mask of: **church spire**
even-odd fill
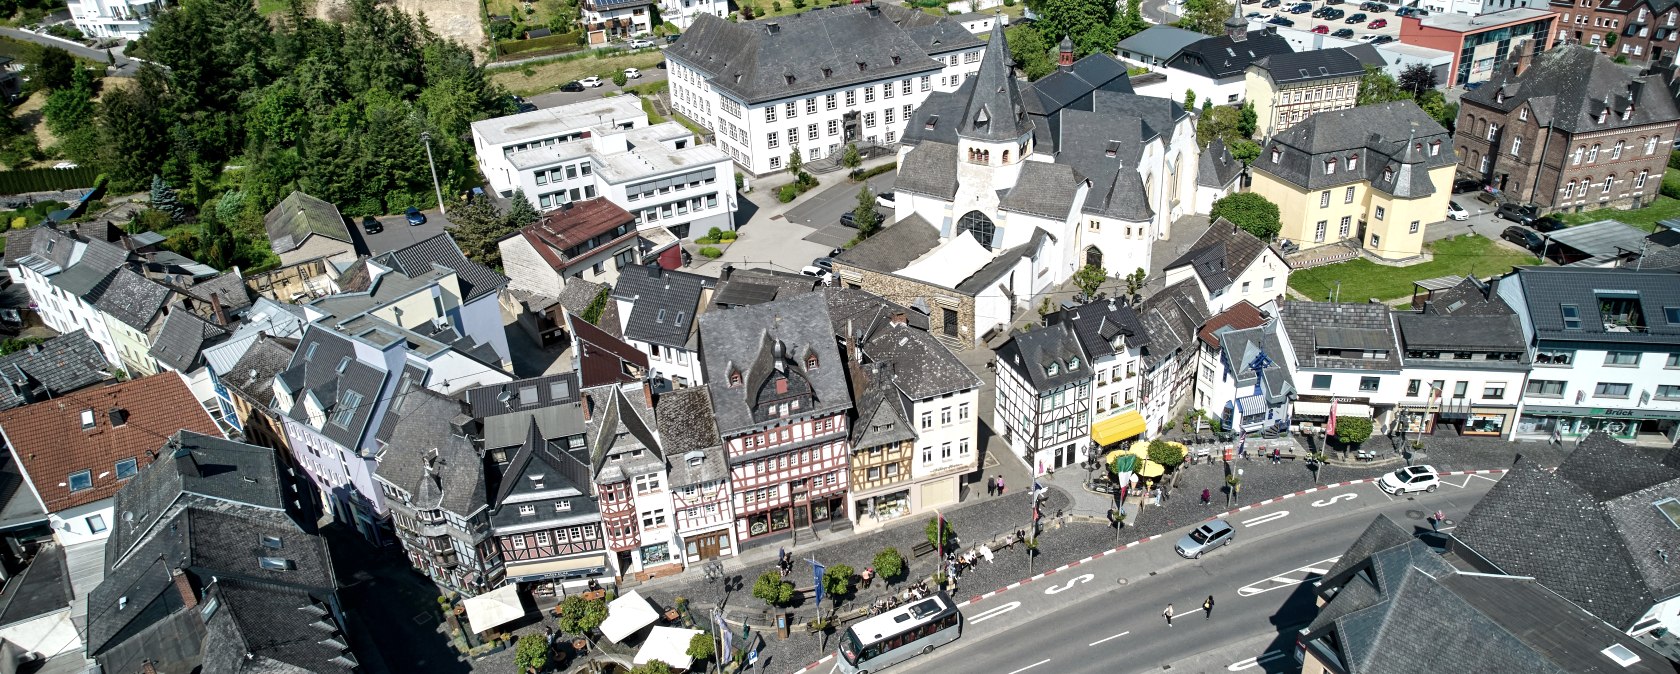
[[[1026,134],[1030,128],[1012,70],[1013,64],[1003,30],[993,30],[979,68],[972,78],[963,118],[957,129],[958,136],[985,141],[1014,141]]]
[[[1245,40],[1248,28],[1248,21],[1242,17],[1242,3],[1232,0],[1232,15],[1224,21],[1227,36],[1234,42],[1241,42]]]

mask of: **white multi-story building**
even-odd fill
[[[518,172],[510,161],[510,154],[534,148],[550,147],[584,138],[597,133],[647,127],[650,122],[638,99],[632,95],[593,99],[577,103],[474,122],[471,126],[474,148],[480,170],[494,191],[505,197],[512,196],[514,189],[520,185]],[[534,196],[534,192],[527,192],[528,198]]]
[[[611,40],[649,34],[652,29],[652,8],[656,0],[588,0],[580,4],[580,19],[590,36],[591,43],[599,45]]]
[[[654,377],[665,380],[677,387],[695,386],[707,383],[701,361],[697,317],[705,308],[715,282],[712,278],[686,272],[665,269],[658,264],[626,268],[616,283],[613,293],[624,341],[648,356],[648,365]]]
[[[1333,405],[1337,418],[1372,418],[1374,435],[1383,434],[1392,424],[1395,407],[1403,395],[1402,364],[1392,320],[1386,305],[1375,303],[1331,303],[1292,301],[1280,305],[1279,317],[1283,325],[1282,344],[1295,388],[1301,393],[1293,406],[1293,421],[1320,424],[1327,422]]]
[[[68,0],[67,6],[71,20],[84,35],[94,38],[111,38],[138,39],[151,28],[152,19],[172,3],[167,0]]]
[[[682,560],[685,566],[717,558],[734,556],[736,548],[733,533],[733,517],[730,502],[729,468],[713,410],[709,386],[697,386],[661,394],[655,409],[657,426],[662,448],[668,457],[668,471],[678,537],[682,545]]]
[[[1500,297],[1495,286],[1468,278],[1453,287],[1435,291],[1413,311],[1395,311],[1394,320],[1402,352],[1405,387],[1399,406],[1399,430],[1417,437],[1450,427],[1459,435],[1508,436],[1515,424],[1519,400],[1531,364],[1519,319]]]
[[[1210,101],[1215,105],[1236,105],[1242,103],[1247,95],[1246,75],[1249,65],[1269,55],[1293,52],[1290,43],[1278,34],[1277,27],[1268,25],[1250,31],[1249,21],[1241,17],[1245,7],[1239,3],[1233,5],[1233,16],[1225,20],[1223,35],[1210,36],[1185,43],[1182,31],[1158,25],[1128,39],[1121,49],[1122,60],[1131,65],[1145,67],[1166,77],[1143,88],[1140,93],[1183,102],[1192,91],[1197,102]],[[1178,49],[1165,57],[1160,56],[1174,47]]]
[[[1139,405],[1151,435],[1163,432],[1168,422],[1177,417],[1192,404],[1197,379],[1195,368],[1198,358],[1197,332],[1210,317],[1197,284],[1186,280],[1168,286],[1145,299],[1136,307],[1149,339],[1140,362],[1141,383]]]
[[[1176,260],[1168,264],[1163,271],[1164,282],[1169,286],[1188,279],[1195,280],[1210,313],[1218,315],[1244,301],[1256,307],[1276,301],[1285,295],[1290,268],[1278,251],[1246,231],[1222,218],[1215,221],[1196,243]]]
[[[90,240],[49,227],[29,229],[28,252],[17,256],[7,270],[12,281],[24,284],[37,313],[48,327],[61,334],[82,330],[98,344],[107,361],[116,367],[125,367],[115,339],[106,323],[104,313],[95,306],[88,293],[127,259],[127,253],[121,247],[101,241]],[[19,246],[20,242],[14,238],[11,245]]]
[[[727,0],[660,0],[660,18],[665,22],[673,24],[682,30],[687,30],[701,13],[721,18],[726,18],[730,12]]]
[[[1512,436],[1518,438],[1573,438],[1601,430],[1619,439],[1652,442],[1666,446],[1675,443],[1680,417],[1680,286],[1671,272],[1573,267],[1523,267],[1498,282],[1499,296],[1517,313],[1533,366],[1522,394],[1520,414]]]
[[[993,425],[1018,458],[1028,465],[1034,476],[1079,462],[1090,432],[1089,408],[1094,374],[1069,326],[1063,322],[1016,335],[997,349],[997,382]]]
[[[1192,406],[1217,416],[1238,397],[1252,393],[1237,390],[1241,386],[1233,381],[1233,375],[1239,374],[1231,364],[1234,357],[1239,361],[1247,347],[1239,344],[1225,345],[1223,334],[1259,327],[1267,323],[1266,316],[1253,305],[1246,302],[1239,302],[1230,308],[1211,316],[1198,331],[1197,355],[1194,366],[1195,386]],[[1249,366],[1250,362],[1236,362],[1236,366]]]
[[[1096,447],[1111,447],[1145,433],[1147,423],[1139,408],[1139,394],[1142,388],[1143,350],[1150,341],[1137,310],[1124,303],[1111,299],[1095,301],[1045,316],[1049,323],[1066,323],[1073,333],[1095,374],[1091,407],[1090,433]]]
[[[715,133],[718,145],[748,174],[758,175],[785,169],[790,152],[797,147],[806,161],[834,156],[850,143],[888,145],[896,144],[913,112],[932,91],[953,91],[978,68],[985,45],[959,23],[904,7],[869,3],[750,22],[733,23],[711,15],[699,15],[676,43],[666,49],[672,108]]]

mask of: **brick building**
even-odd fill
[[[1450,88],[1486,81],[1498,73],[1508,60],[1516,60],[1525,55],[1534,55],[1549,48],[1555,35],[1555,25],[1561,18],[1546,9],[1517,7],[1475,16],[1448,13],[1400,18],[1400,42],[1409,45],[1441,50],[1454,55],[1443,84]]]
[[[1680,6],[1671,0],[1552,0],[1549,7],[1557,16],[1555,39],[1559,42],[1587,45],[1610,56],[1625,56],[1632,62],[1658,62],[1664,55],[1673,55],[1680,40]]]
[[[1506,68],[1488,84],[1463,96],[1455,138],[1462,172],[1480,178],[1515,201],[1538,204],[1545,211],[1580,210],[1605,207],[1636,208],[1656,198],[1680,114],[1659,75],[1634,75],[1583,45],[1569,45],[1540,54],[1529,67]]]

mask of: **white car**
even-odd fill
[[[1440,477],[1435,468],[1429,465],[1404,467],[1382,476],[1377,483],[1383,491],[1395,495],[1417,492],[1435,492],[1440,484]]]
[[[638,39],[629,41],[628,45],[630,49],[644,49],[651,48],[655,46],[653,42],[645,39]]]
[[[801,269],[801,274],[818,278],[825,286],[832,285],[833,274],[819,267],[813,265],[811,266],[806,266]]]
[[[642,76],[640,70],[634,67],[629,67],[623,71],[626,78],[631,79],[637,79]]]
[[[891,192],[883,192],[876,195],[876,205],[882,208],[895,209],[896,204],[895,193]]]
[[[1449,205],[1447,213],[1447,217],[1452,220],[1459,221],[1467,220],[1469,216],[1467,211],[1453,201],[1449,201]]]
[[[579,83],[586,87],[599,87],[603,85],[603,80],[598,76],[589,76],[579,81]]]

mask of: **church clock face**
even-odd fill
[[[972,232],[977,241],[988,250],[992,250],[994,246],[995,226],[991,219],[979,211],[971,211],[962,216],[959,222],[958,233],[965,232]]]

